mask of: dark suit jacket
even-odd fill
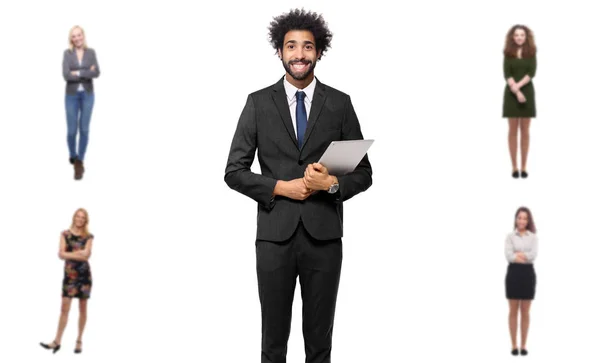
[[[331,195],[326,191],[320,191],[301,202],[280,196],[272,197],[277,180],[287,181],[303,177],[307,164],[318,161],[329,145],[331,141],[364,139],[349,96],[317,81],[302,149],[298,148],[282,77],[275,85],[250,94],[238,122],[231,146],[225,173],[225,181],[229,187],[255,200],[258,204],[257,239],[280,242],[289,239],[297,228],[300,218],[308,232],[316,239],[323,240],[343,237],[343,207],[342,202],[369,188],[372,183],[372,169],[366,154],[353,173],[338,177],[340,187],[337,193]],[[257,149],[262,174],[253,173],[250,169]]]
[[[100,70],[94,49],[90,48],[85,48],[81,64],[80,66],[75,51],[68,49],[64,51],[62,69],[63,67],[63,77],[66,82],[66,94],[76,94],[80,83],[88,93],[93,93],[93,84],[92,79],[97,78],[100,74]],[[80,71],[80,76],[72,75],[70,71]],[[95,70],[91,70],[91,65],[95,65]]]

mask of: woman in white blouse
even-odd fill
[[[509,302],[509,326],[512,344],[512,355],[527,355],[526,343],[530,320],[529,311],[535,295],[536,276],[533,264],[538,252],[538,239],[536,235],[536,229],[530,209],[521,206],[517,211],[515,216],[514,231],[507,236],[505,243],[505,256],[509,263],[505,280],[506,296]],[[521,344],[519,349],[517,345],[517,331],[520,312]]]

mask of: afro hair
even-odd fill
[[[274,18],[269,27],[269,40],[274,49],[278,50],[282,50],[285,35],[292,30],[307,30],[311,32],[315,39],[317,52],[320,51],[322,56],[330,47],[332,36],[327,24],[323,19],[322,15],[302,9],[295,9]]]

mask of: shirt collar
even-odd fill
[[[514,235],[518,236],[522,236],[519,233],[518,229],[515,229],[514,231]],[[532,233],[528,230],[525,230],[524,236],[528,236]]]
[[[286,77],[284,77],[284,86],[289,105],[296,101],[296,93],[299,89],[287,81]],[[316,77],[314,77],[310,84],[305,88],[300,91],[305,91],[305,99],[311,104],[314,93],[316,85]]]

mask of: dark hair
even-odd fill
[[[273,18],[269,27],[269,40],[272,46],[277,50],[281,50],[283,47],[284,38],[287,33],[292,30],[307,30],[311,32],[315,39],[315,44],[317,52],[322,52],[318,59],[330,48],[332,36],[327,24],[324,20],[321,14],[314,12],[306,11],[303,9],[294,9],[289,12]]]
[[[511,58],[516,58],[519,46],[515,43],[513,37],[516,30],[520,29],[524,31],[526,36],[525,42],[522,47],[522,54],[521,54],[523,58],[530,58],[535,57],[537,49],[536,47],[533,33],[527,26],[518,24],[511,27],[506,36],[504,52],[504,56]]]
[[[533,233],[537,233],[537,231],[533,218],[531,211],[526,207],[520,207],[515,214],[514,228],[516,229],[517,225],[516,221],[519,214],[519,213],[523,212],[527,214],[528,222],[526,228],[528,230],[532,232]]]

